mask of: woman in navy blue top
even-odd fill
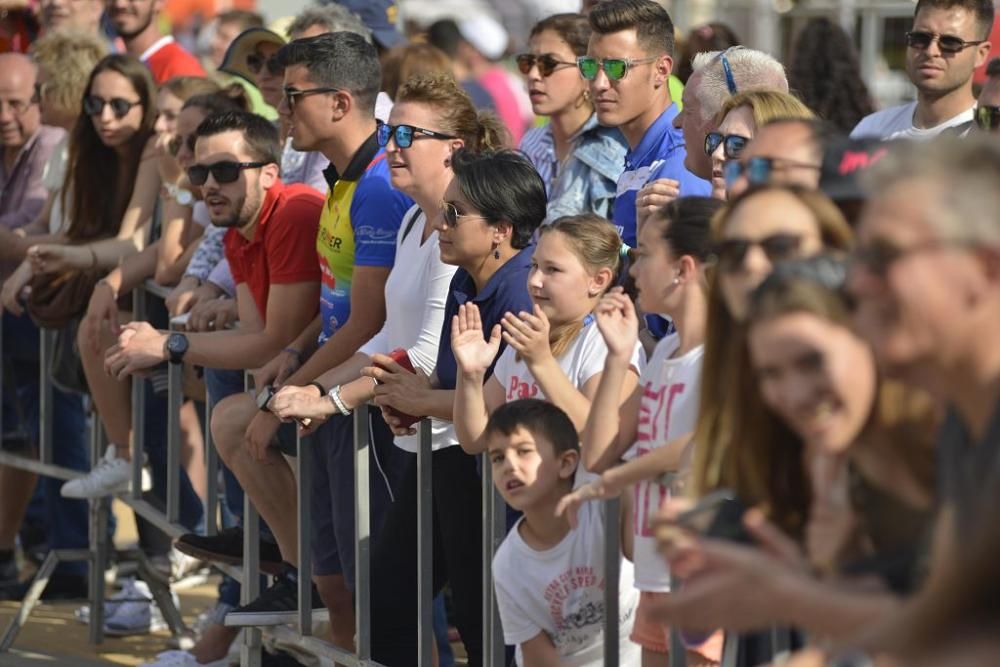
[[[364,372],[380,381],[374,401],[380,406],[451,423],[453,412],[456,363],[451,347],[451,325],[460,305],[474,301],[480,310],[484,331],[491,331],[507,312],[531,311],[532,305],[526,286],[534,248],[531,238],[546,215],[545,185],[523,154],[508,150],[475,154],[460,150],[452,156],[454,176],[436,221],[442,262],[459,266],[450,286],[434,377],[407,372],[387,357],[375,355],[372,360],[386,369],[370,368]],[[458,628],[473,667],[482,664],[482,600],[481,483],[474,457],[463,452],[451,427],[443,437],[434,438],[432,459],[434,594],[450,581]],[[374,660],[387,665],[412,664],[417,653],[417,578],[415,558],[417,535],[416,501],[417,482],[415,465],[410,468],[386,520],[379,543],[374,544],[372,587],[372,652]],[[407,432],[391,414],[383,413],[399,435]],[[502,345],[493,364],[506,347]],[[492,375],[492,363],[485,377]]]

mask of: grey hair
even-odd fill
[[[975,139],[963,139],[956,136],[941,136],[926,142],[900,142],[862,176],[862,185],[871,197],[890,188],[914,180],[933,193],[934,199],[926,220],[942,238],[981,247],[1000,248],[1000,173],[1000,138],[993,135],[978,134]]]
[[[359,17],[343,6],[338,4],[328,4],[326,5],[308,7],[298,14],[287,28],[288,36],[300,34],[312,27],[318,25],[326,28],[326,32],[351,32],[359,35],[372,44],[372,34]]]
[[[780,62],[770,55],[761,51],[747,48],[733,48],[726,55],[740,93],[755,90],[775,90],[787,93],[789,89],[784,67]],[[700,103],[703,122],[715,117],[730,94],[721,60],[717,59],[721,51],[712,51],[696,54],[692,62],[692,72],[703,72],[695,93]]]

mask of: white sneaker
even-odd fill
[[[113,614],[108,616],[105,621],[104,630],[105,634],[118,637],[150,633],[168,629],[168,626],[159,607],[153,600],[152,595],[146,583],[141,581],[135,583],[131,590],[132,597],[124,600],[117,606]],[[172,598],[175,606],[179,607],[179,600],[176,593],[172,593]]]
[[[61,488],[61,495],[66,498],[87,499],[98,498],[113,494],[125,492],[130,489],[132,465],[130,461],[117,456],[117,451],[115,445],[109,445],[104,456],[90,472],[79,478],[66,482]],[[152,488],[152,480],[144,467],[142,473],[142,490],[147,491]]]
[[[136,589],[136,582],[134,578],[125,578],[119,591],[107,599],[104,605],[104,615],[105,619],[112,617],[123,602],[130,601],[135,601],[139,598],[140,594]],[[84,624],[89,624],[90,605],[83,605],[75,610],[74,615],[77,621]]]
[[[139,667],[227,667],[229,663],[228,658],[206,663],[199,663],[190,651],[172,650],[158,654],[154,661],[144,663]]]

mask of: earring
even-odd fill
[[[500,260],[500,254],[498,249],[498,245],[495,241],[493,244],[493,253],[494,257],[496,260]]]

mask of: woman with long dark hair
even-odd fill
[[[834,22],[826,18],[816,18],[808,22],[798,36],[790,60],[791,64],[788,71],[789,88],[812,110],[840,131],[850,133],[860,120],[875,110],[870,94],[862,76],[857,51],[849,35]]]

